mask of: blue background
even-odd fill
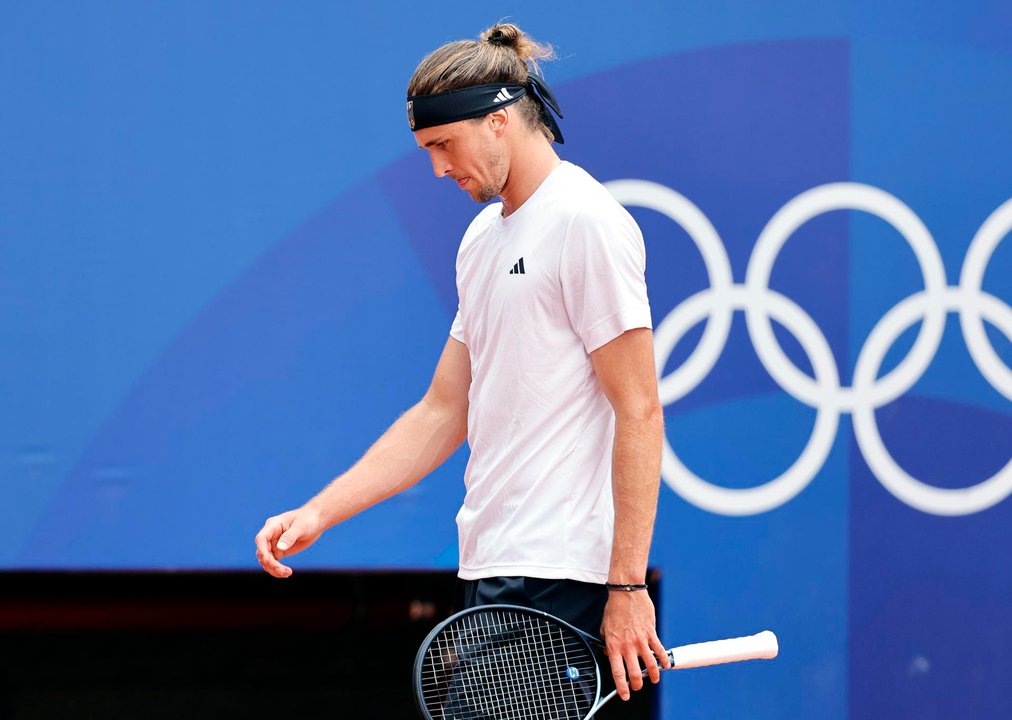
[[[545,70],[566,114],[561,155],[606,180],[635,177],[667,185],[697,204],[719,231],[740,284],[756,238],[773,213],[798,194],[822,183],[851,180],[879,187],[905,202],[930,228],[953,286],[975,230],[1012,192],[1012,2],[765,2],[720,0],[703,3],[366,4],[242,2],[4,3],[0,10],[0,473],[5,513],[0,568],[255,568],[252,538],[265,517],[300,503],[353,461],[425,391],[456,306],[452,264],[458,240],[477,207],[447,181],[436,181],[404,122],[404,87],[419,58],[446,40],[470,37],[507,15],[560,54]],[[931,717],[1007,718],[1012,711],[1012,500],[967,516],[940,517],[913,510],[886,491],[867,466],[844,414],[832,452],[809,487],[785,505],[754,517],[726,517],[699,509],[663,485],[652,562],[664,575],[661,621],[669,644],[775,628],[783,649],[776,662],[685,672],[663,680],[663,717],[840,718]],[[786,470],[806,443],[816,412],[781,390],[758,361],[740,312],[716,366],[692,393],[666,408],[668,441],[688,467],[714,484],[756,486]],[[777,260],[770,285],[807,310],[828,339],[845,385],[870,329],[895,303],[923,286],[913,253],[893,228],[868,214],[842,211],[817,217],[794,234]],[[952,314],[931,366],[909,392],[876,413],[886,445],[907,472],[939,487],[971,486],[996,472],[1012,458],[1012,406],[975,368]],[[422,484],[331,531],[295,568],[453,568],[466,447]],[[653,211],[635,209],[648,243],[648,282],[655,323],[708,282],[700,256],[683,229]],[[1012,303],[1012,249],[1006,239],[988,265],[984,290]],[[797,343],[780,327],[778,337],[800,368],[810,369]],[[676,348],[668,370],[684,361],[700,333],[698,327]],[[913,329],[888,353],[884,372],[906,354]],[[990,327],[989,338],[1010,365],[1010,341]]]

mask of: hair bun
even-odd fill
[[[535,41],[516,25],[511,23],[497,23],[480,34],[480,39],[489,45],[495,47],[508,48],[514,52],[524,64],[528,64],[535,73],[540,72],[538,65],[538,60],[550,60],[554,58],[554,51],[551,45],[539,43]]]
[[[516,25],[511,23],[497,23],[482,33],[480,37],[484,41],[496,46],[509,47],[515,50],[519,50],[520,42],[524,35],[523,31]]]

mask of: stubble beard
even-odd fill
[[[499,195],[501,188],[497,188],[491,185],[484,185],[477,190],[474,196],[476,202],[483,204],[488,202]]]
[[[502,152],[490,152],[488,159],[488,165],[494,178],[493,183],[487,183],[478,188],[472,197],[476,202],[485,203],[500,195],[505,185],[508,174],[504,158]]]

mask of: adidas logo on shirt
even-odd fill
[[[508,274],[525,274],[524,261],[522,257],[519,260],[509,272]]]
[[[513,96],[509,94],[506,88],[502,88],[497,94],[493,101],[495,103],[504,102],[504,101],[513,99]]]

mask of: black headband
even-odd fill
[[[526,85],[512,84],[485,84],[427,95],[407,96],[407,110],[409,125],[413,131],[435,126],[483,116],[518,101],[529,93],[540,108],[542,121],[552,132],[557,143],[565,143],[561,131],[549,108],[559,117],[563,117],[555,97],[541,78],[531,74]]]

